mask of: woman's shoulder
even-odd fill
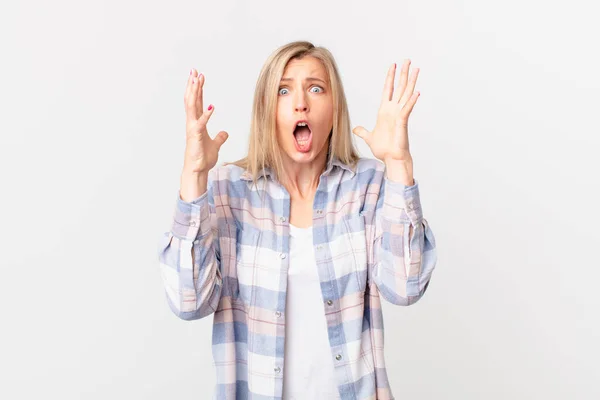
[[[367,178],[368,181],[377,181],[382,179],[385,170],[385,166],[382,162],[377,159],[369,158],[362,158],[362,157],[358,159],[354,168],[354,176],[362,179]]]
[[[360,157],[356,164],[356,172],[373,171],[384,171],[384,164],[380,160],[372,158]]]
[[[208,185],[213,195],[221,197],[222,202],[226,198],[237,197],[242,198],[246,196],[247,186],[246,170],[234,164],[222,164],[215,167],[209,171],[208,180]]]
[[[210,170],[208,178],[209,178],[209,181],[216,182],[237,182],[243,179],[244,175],[245,169],[242,168],[234,164],[224,164],[216,166]]]

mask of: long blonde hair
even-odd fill
[[[333,55],[325,47],[318,47],[307,41],[295,41],[280,47],[269,56],[262,68],[255,89],[248,152],[247,156],[237,161],[230,163],[241,167],[248,171],[256,182],[261,171],[270,168],[275,174],[278,179],[285,175],[281,153],[276,134],[276,120],[278,88],[285,68],[291,59],[300,59],[306,56],[312,56],[321,61],[327,73],[333,99],[333,128],[330,136],[328,156],[328,164],[335,158],[348,165],[354,165],[359,156],[353,144],[347,103],[342,83]]]

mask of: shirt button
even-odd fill
[[[274,368],[274,372],[278,374],[281,370],[280,367],[278,367],[278,366]]]
[[[280,257],[281,259],[285,259],[286,258],[286,254],[284,253],[280,253]]]
[[[284,217],[280,217],[280,221],[283,222],[287,221],[286,220],[286,218]]]
[[[408,209],[411,210],[412,210],[414,206],[412,202],[409,202],[407,206]]]
[[[337,354],[339,355],[336,355],[336,360],[338,360],[338,361],[342,359],[342,358],[341,354]]]
[[[317,209],[319,210],[316,210],[316,213],[319,215],[321,215],[323,211],[321,209]]]
[[[195,221],[191,221],[190,224],[190,226],[195,226],[196,224],[196,222]]]
[[[327,300],[327,303],[330,307],[333,303],[333,301],[331,300]]]
[[[317,245],[317,250],[322,250],[323,249],[323,245]]]
[[[280,317],[281,316],[281,312],[280,311],[276,311],[276,313],[275,313],[277,317]]]

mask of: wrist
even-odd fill
[[[207,191],[208,172],[183,172],[180,179],[180,195],[181,199],[188,202],[198,198],[202,195]]]
[[[182,180],[184,179],[188,181],[199,180],[203,179],[208,177],[208,171],[188,171],[184,169],[181,175]]]
[[[395,160],[387,159],[385,162],[385,174],[388,180],[401,183],[407,186],[414,186],[413,168],[412,161],[400,160]]]

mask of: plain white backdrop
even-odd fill
[[[301,1],[199,1],[113,1],[4,2],[0,7],[0,79],[1,263],[0,296],[0,399],[210,399],[215,381],[211,351],[212,316],[191,323],[177,319],[168,309],[159,272],[156,243],[160,234],[169,229],[177,195],[185,142],[183,95],[189,71],[192,66],[206,75],[205,104],[216,105],[208,132],[228,131],[230,135],[220,154],[220,162],[234,160],[245,154],[254,86],[263,62],[275,48],[292,40],[308,40],[328,48],[336,58],[346,90],[353,124],[373,128],[387,68],[409,57],[421,70],[416,90],[422,92],[410,119],[409,136],[425,216],[434,231],[440,256],[428,293],[413,307],[398,307],[384,302],[386,359],[393,392],[398,399],[599,399],[600,372],[599,219],[599,71],[597,10],[592,2],[524,1]],[[362,156],[371,157],[366,145],[356,138]]]

